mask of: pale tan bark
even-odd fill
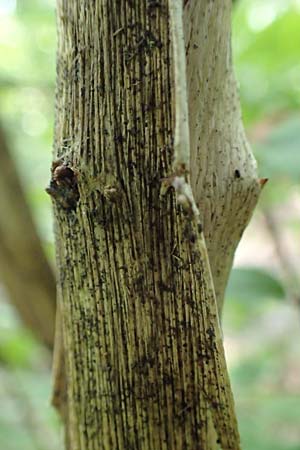
[[[0,127],[0,203],[1,207],[0,220],[0,281],[5,285],[10,300],[17,310],[25,324],[48,348],[52,349],[54,342],[54,332],[56,301],[56,285],[54,275],[45,255],[23,191],[15,165],[10,154],[3,130]]]
[[[67,366],[70,446],[72,450],[104,449],[167,450],[213,450],[211,420],[216,431],[216,439],[222,449],[239,449],[239,439],[224,355],[213,283],[202,229],[188,209],[180,207],[171,187],[173,178],[174,95],[172,56],[167,2],[133,1],[108,2],[100,1],[58,0],[58,27],[59,33],[55,159],[49,193],[54,197],[57,252]],[[224,100],[235,88],[220,69],[214,80],[215,93],[210,98],[205,90],[193,100],[193,72],[200,81],[214,62],[191,60],[188,48],[187,71],[190,93],[190,130],[192,139],[191,176],[204,222],[212,269],[221,299],[234,248],[225,268],[217,262],[216,249],[220,245],[220,256],[227,255],[223,234],[218,234],[222,215],[222,233],[228,224],[240,234],[249,217],[241,213],[236,227],[231,209],[235,207],[235,193],[247,203],[246,212],[253,207],[259,189],[253,171],[249,177],[249,190],[242,172],[249,160],[237,166],[229,149],[240,142],[240,126],[236,116],[229,132],[219,117],[227,114],[228,103]],[[193,39],[192,24],[200,31],[207,27],[207,44],[201,43],[203,49],[214,48],[215,32],[224,39],[218,56],[223,62],[228,60],[230,2],[207,2],[202,0],[198,11],[195,1],[187,5],[185,20],[187,44]],[[226,197],[232,172],[219,169],[227,161],[232,164],[234,181],[240,181],[239,186],[230,188],[230,199]],[[201,145],[210,164],[196,168],[203,151],[195,153],[201,129]],[[210,4],[211,23],[217,22],[219,28],[209,27],[204,13]],[[225,144],[212,138],[216,123]],[[218,213],[216,222],[212,221],[215,201]],[[204,107],[210,110],[209,116],[203,114]],[[217,175],[225,178],[216,182]]]
[[[219,1],[204,1],[190,0],[186,3],[184,20],[187,50],[187,68],[191,145],[191,174],[193,189],[202,217],[208,250],[220,312],[222,308],[224,294],[236,247],[255,207],[262,186],[257,179],[256,164],[246,139],[242,122],[236,83],[233,72],[231,53],[231,0]]]

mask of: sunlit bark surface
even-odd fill
[[[243,232],[251,217],[262,186],[257,179],[256,164],[246,139],[242,122],[236,82],[233,72],[231,50],[231,1],[205,1],[189,0],[184,11],[184,18],[187,53],[187,71],[189,98],[191,149],[191,175],[194,194],[201,213],[219,309],[221,314],[225,290],[235,250]]]
[[[48,191],[54,199],[59,282],[67,363],[70,449],[75,450],[99,449],[110,450],[212,450],[216,444],[223,449],[239,449],[239,440],[224,355],[213,284],[202,231],[189,212],[178,205],[172,187],[166,188],[173,175],[174,98],[172,48],[167,1],[96,1],[59,0],[57,10],[59,35],[55,151],[51,182]],[[232,213],[234,193],[238,194],[247,211],[252,208],[258,185],[253,174],[244,175],[248,161],[237,165],[228,149],[240,146],[239,114],[232,116],[231,132],[221,117],[230,113],[226,98],[234,93],[229,54],[229,27],[230,1],[202,2],[187,2],[185,15],[190,109],[191,153],[191,174],[209,245],[212,271],[220,292],[224,290],[224,281],[218,285],[223,263],[217,263],[214,232],[223,257],[222,239],[229,239],[217,230],[233,225],[236,218],[244,226],[248,219]],[[218,205],[217,223],[213,220],[214,202],[227,196],[229,185],[231,198]],[[200,60],[192,59],[190,48],[201,45]],[[213,69],[217,59],[226,64],[224,71]],[[225,280],[231,263],[234,241],[227,262]],[[206,29],[206,40],[194,41]],[[211,51],[214,56],[210,62],[203,56]],[[198,167],[205,153],[208,164]],[[216,176],[225,177],[227,181],[214,182]],[[212,421],[216,432],[213,443],[211,429]],[[205,81],[209,67],[211,86]],[[219,141],[211,136],[220,133]],[[249,190],[243,179],[249,179]],[[222,165],[230,166],[221,172]]]

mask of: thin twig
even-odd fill
[[[189,170],[190,162],[190,142],[188,112],[187,90],[186,73],[186,65],[185,46],[183,28],[183,13],[182,0],[172,0],[170,3],[170,16],[174,58],[175,99],[175,126],[174,149],[174,160],[173,165],[175,175],[171,183],[178,195],[178,199],[179,203],[188,208],[190,208],[195,218],[199,218],[199,211],[195,201],[189,181],[187,179],[187,174]]]
[[[298,274],[291,260],[291,258],[284,243],[280,228],[277,224],[273,213],[268,210],[264,210],[263,213],[266,225],[271,238],[272,238],[274,245],[279,261],[281,268],[284,285],[288,296],[295,306],[299,309],[300,307],[300,283]]]

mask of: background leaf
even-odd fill
[[[285,292],[283,287],[277,278],[266,271],[258,268],[237,268],[233,269],[230,278],[226,293],[226,296],[230,299],[235,299],[244,302],[262,302],[267,299],[272,299],[283,300],[285,296]]]

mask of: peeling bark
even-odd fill
[[[233,251],[219,230],[222,216],[222,232],[230,225],[237,235],[248,220],[242,212],[235,226],[235,194],[248,202],[245,212],[251,209],[257,196],[255,176],[246,176],[246,161],[236,166],[232,146],[239,145],[242,133],[237,112],[229,131],[220,117],[227,114],[227,97],[232,98],[235,86],[226,72],[219,71],[213,82],[214,94],[192,95],[196,85],[194,73],[198,84],[209,68],[213,73],[215,60],[191,59],[189,47],[194,38],[193,26],[202,32],[207,26],[207,55],[214,46],[216,27],[208,27],[205,12],[210,6],[210,20],[218,24],[219,59],[228,62],[230,2],[197,2],[187,2],[184,20],[186,32],[191,144],[191,177],[202,215],[205,236],[208,240],[209,260],[202,228],[189,209],[182,206],[174,191],[174,110],[173,55],[167,1],[100,1],[58,0],[58,28],[59,32],[55,153],[49,192],[54,199],[57,255],[68,382],[68,430],[71,450],[105,449],[166,450],[213,450],[215,443],[223,449],[239,450],[239,439],[224,354],[213,281],[210,266],[221,298],[229,268],[218,261],[216,254],[217,245],[223,245],[219,253],[231,265]],[[239,177],[240,184],[232,185],[231,168]],[[212,220],[215,200],[219,203],[216,221]],[[205,152],[208,165],[196,167],[202,157]],[[216,184],[208,184],[217,176],[224,177]],[[211,139],[217,125],[220,138]],[[228,161],[228,171],[219,169]],[[224,201],[228,187],[231,196]],[[214,437],[211,421],[216,431]]]

